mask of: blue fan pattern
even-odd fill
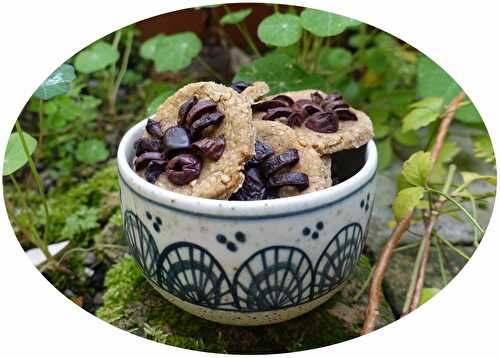
[[[204,307],[252,312],[259,312],[295,306],[313,300],[339,286],[349,275],[356,265],[367,237],[367,228],[363,229],[359,223],[352,223],[345,226],[331,239],[314,265],[302,249],[290,246],[270,246],[255,252],[238,268],[231,283],[223,268],[213,255],[201,246],[187,242],[176,242],[166,247],[160,254],[150,231],[137,215],[127,209],[124,216],[124,229],[131,253],[145,274],[159,286],[181,300]],[[244,234],[238,231],[236,240],[243,242]],[[318,229],[323,228],[323,222]]]

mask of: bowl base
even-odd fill
[[[182,300],[160,288],[149,280],[147,281],[165,298],[171,303],[181,309],[201,318],[222,324],[237,326],[256,326],[274,324],[280,323],[297,317],[310,311],[324,303],[336,294],[344,286],[345,282],[330,292],[319,297],[313,300],[296,306],[274,310],[257,312],[250,312],[213,309],[193,304]]]

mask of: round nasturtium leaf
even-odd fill
[[[270,95],[282,92],[313,88],[325,90],[327,86],[325,80],[321,77],[316,75],[312,75],[306,72],[301,68],[294,64],[294,59],[284,54],[274,52],[260,58],[245,66],[243,66],[234,79],[234,81],[245,81],[250,82],[265,81],[270,88]]]
[[[5,154],[3,169],[3,175],[5,176],[9,175],[13,173],[25,165],[28,160],[23,147],[22,143],[20,139],[19,133],[15,132],[10,135],[7,146]],[[33,153],[37,145],[37,140],[24,131],[23,136],[26,142],[28,148],[29,156]]]
[[[252,13],[252,9],[243,9],[241,10],[229,13],[223,16],[220,20],[220,24],[224,25],[227,24],[236,24],[241,22]]]
[[[104,142],[100,140],[96,139],[89,139],[79,143],[75,153],[77,160],[86,164],[93,165],[99,162],[107,159],[109,155],[109,151],[108,151]]]
[[[288,14],[274,13],[274,14],[264,19],[258,26],[258,36],[261,41],[268,45],[283,47],[289,46],[299,41],[302,34],[302,29],[299,17],[293,14]]]
[[[75,78],[75,72],[73,66],[68,64],[63,64],[50,75],[38,88],[34,93],[33,97],[40,99],[45,100],[67,93],[71,87],[71,83]]]
[[[352,60],[352,54],[348,50],[339,47],[333,48],[326,47],[321,49],[318,59],[318,62],[320,66],[326,69],[334,71],[344,68],[351,64]]]
[[[424,55],[420,55],[417,60],[417,94],[422,97],[426,97],[435,96],[443,98],[444,102],[447,104],[460,92],[461,88],[450,75],[431,59]],[[455,116],[457,120],[466,123],[482,123],[482,118],[472,103],[457,109]]]
[[[80,72],[87,74],[101,70],[105,68],[109,65],[117,61],[119,57],[119,52],[113,46],[108,43],[103,41],[98,41],[100,42],[95,43],[88,48],[80,52],[76,57],[74,62],[76,69]]]
[[[334,36],[339,34],[346,30],[348,27],[352,27],[360,25],[360,22],[350,18],[320,10],[305,8],[300,15],[300,22],[303,28],[317,36],[323,37]]]
[[[191,64],[192,59],[199,54],[202,48],[202,42],[194,32],[185,32],[169,36],[159,40],[154,57],[155,68],[158,72],[173,71],[178,71],[187,67]]]
[[[159,44],[167,37],[163,34],[159,34],[155,36],[151,38],[150,38],[141,44],[139,54],[140,52],[141,57],[146,58],[144,59],[154,60],[156,55]]]

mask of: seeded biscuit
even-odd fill
[[[301,172],[309,176],[309,187],[305,190],[301,192],[293,187],[283,187],[279,189],[279,197],[287,197],[317,191],[332,186],[331,171],[331,159],[328,157],[321,157],[314,149],[301,146],[294,130],[288,126],[279,122],[273,121],[255,121],[254,125],[256,129],[257,139],[271,147],[276,154],[281,154],[288,149],[297,149],[299,154],[299,163],[286,171],[295,172]]]
[[[259,100],[265,96],[269,91],[270,90],[268,85],[264,82],[260,81],[254,83],[243,91],[242,90],[241,95],[246,96],[252,102]]]
[[[314,148],[321,155],[326,155],[346,149],[358,148],[367,143],[373,136],[373,128],[372,123],[368,116],[363,112],[352,108],[349,109],[357,115],[357,121],[339,121],[339,130],[334,133],[323,133],[312,131],[303,125],[299,127],[293,127],[299,142],[302,146]],[[311,99],[311,93],[318,92],[325,98],[326,94],[320,91],[310,89],[306,90],[281,93],[280,95],[287,95],[295,101],[302,99]],[[265,113],[261,112],[253,113],[253,121],[261,120]],[[263,99],[269,100],[276,96],[270,96]],[[280,118],[276,121],[284,121],[286,118]]]
[[[187,85],[179,90],[158,107],[155,118],[161,125],[163,131],[177,124],[179,107],[194,95],[200,100],[214,100],[217,104],[217,110],[225,116],[221,123],[210,136],[215,138],[223,135],[225,142],[225,150],[219,160],[215,161],[204,158],[203,167],[199,177],[185,185],[173,185],[163,173],[155,184],[168,190],[191,196],[218,199],[226,199],[241,186],[244,179],[242,169],[246,161],[255,154],[255,131],[251,122],[251,110],[248,98],[239,94],[231,88],[212,82],[199,82]]]

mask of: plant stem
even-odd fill
[[[369,274],[365,281],[364,281],[362,286],[360,289],[353,298],[354,302],[357,302],[365,291],[369,286],[372,275],[373,275],[374,267],[372,266],[370,270]]]
[[[205,61],[199,56],[195,58],[209,74],[217,79],[218,81],[223,82],[224,82],[224,80],[221,74],[214,69]]]
[[[473,218],[477,221],[477,213],[476,202],[473,196],[471,195],[470,199],[471,205],[471,209]],[[473,243],[476,248],[479,244],[479,234],[477,229],[475,227],[474,230],[473,235],[474,233],[473,242]]]
[[[448,280],[446,272],[444,265],[444,261],[442,249],[438,239],[436,237],[435,244],[435,245],[437,249],[438,258],[438,262],[440,270],[442,280],[443,284],[443,287],[447,285],[448,284]]]
[[[419,248],[414,264],[410,280],[409,287],[408,287],[402,311],[403,315],[407,313],[410,307],[416,284],[418,276],[420,266],[424,251],[426,241],[423,237],[420,242]]]
[[[422,257],[417,261],[419,265],[417,279],[411,296],[410,305],[403,310],[403,314],[407,314],[409,312],[414,310],[418,307],[418,303],[420,299],[422,289],[423,289],[431,243],[435,225],[440,214],[440,213],[445,201],[441,196],[434,205],[430,201],[429,206],[429,213],[431,213],[431,217],[425,221],[426,231],[423,238],[424,242]],[[456,166],[452,164],[449,168],[448,174],[442,189],[443,192],[449,192],[452,181],[456,171]]]
[[[441,236],[434,232],[433,235],[446,245],[453,251],[466,260],[470,260],[470,257],[461,250],[455,247],[452,243],[445,239]]]
[[[47,240],[47,237],[50,225],[50,217],[47,199],[45,193],[45,189],[41,180],[40,176],[32,158],[29,152],[27,144],[24,137],[23,130],[18,120],[16,120],[15,125],[17,131],[25,154],[27,158],[29,166],[38,188],[39,193],[41,197],[45,215],[45,223],[43,239],[46,244]]]
[[[35,156],[37,162],[39,160],[43,153],[43,141],[45,133],[44,132],[44,128],[43,119],[44,121],[43,105],[44,103],[42,99],[39,100],[38,115],[39,130],[38,137],[38,145]]]
[[[13,184],[20,201],[23,210],[33,216],[34,214],[30,207],[27,204],[26,192],[22,191],[15,177],[11,174],[9,177]],[[30,234],[28,238],[32,243],[38,247],[44,252],[47,250],[47,245],[40,237],[38,232],[34,226],[32,221],[29,221],[29,230]],[[21,222],[17,221],[18,227],[22,228]],[[13,220],[16,220],[16,216],[12,213]]]
[[[323,38],[321,37],[317,37],[315,36],[313,40],[313,47],[311,57],[309,62],[310,66],[310,72],[314,73],[319,54],[322,47],[323,42]]]
[[[126,45],[123,57],[118,75],[114,84],[114,88],[112,92],[111,102],[115,108],[116,99],[118,91],[124,76],[127,69],[132,47],[134,34],[133,31],[129,31],[127,36]]]
[[[496,192],[494,191],[489,191],[491,192],[486,192],[475,195],[475,199],[476,201],[491,198],[496,196]]]
[[[257,57],[261,57],[261,54],[257,46],[253,40],[251,36],[245,23],[244,22],[241,24],[237,24],[241,27],[240,31],[243,35],[254,53]]]
[[[451,202],[460,209],[474,226],[478,229],[481,234],[484,234],[484,230],[477,222],[471,214],[457,201],[451,196],[448,194],[438,190],[430,188],[427,189],[427,190],[441,195]]]
[[[251,36],[246,26],[238,23],[235,24],[241,34],[249,46],[257,57],[261,57],[261,54]],[[226,5],[224,5],[224,10],[225,10],[227,14],[231,14],[232,12],[230,8]]]
[[[365,314],[365,319],[361,334],[366,334],[374,330],[381,298],[381,287],[384,277],[386,268],[394,250],[401,239],[402,236],[410,225],[414,210],[407,215],[397,224],[390,237],[382,249],[380,255],[376,264],[370,288],[368,305]],[[439,156],[451,123],[453,119],[457,106],[463,101],[465,94],[462,90],[450,103],[448,107],[447,115],[440,123],[439,131],[431,153],[432,162],[434,166]]]
[[[277,4],[273,4],[273,8],[275,13],[279,13],[279,5]]]
[[[419,246],[420,245],[417,241],[417,243],[408,244],[406,245],[400,246],[395,249],[394,248],[394,252],[398,252],[403,251]]]
[[[119,40],[120,42],[122,32],[123,31],[119,30],[115,32],[112,43],[112,47],[116,50],[118,50]],[[110,67],[110,72],[111,76],[110,76],[112,80],[114,79],[116,72],[116,64],[117,63],[113,62]]]
[[[305,30],[302,36],[302,45],[301,52],[300,57],[299,55],[301,67],[305,68],[307,64],[307,60],[311,43],[311,35],[306,31]]]
[[[108,88],[108,102],[109,112],[113,120],[116,121],[116,109],[114,100],[113,95],[115,78],[116,72],[116,64],[117,63],[113,62],[110,67],[109,71]],[[118,49],[119,42],[121,38],[122,30],[119,30],[115,32],[113,39],[112,46],[115,50],[119,50]]]

